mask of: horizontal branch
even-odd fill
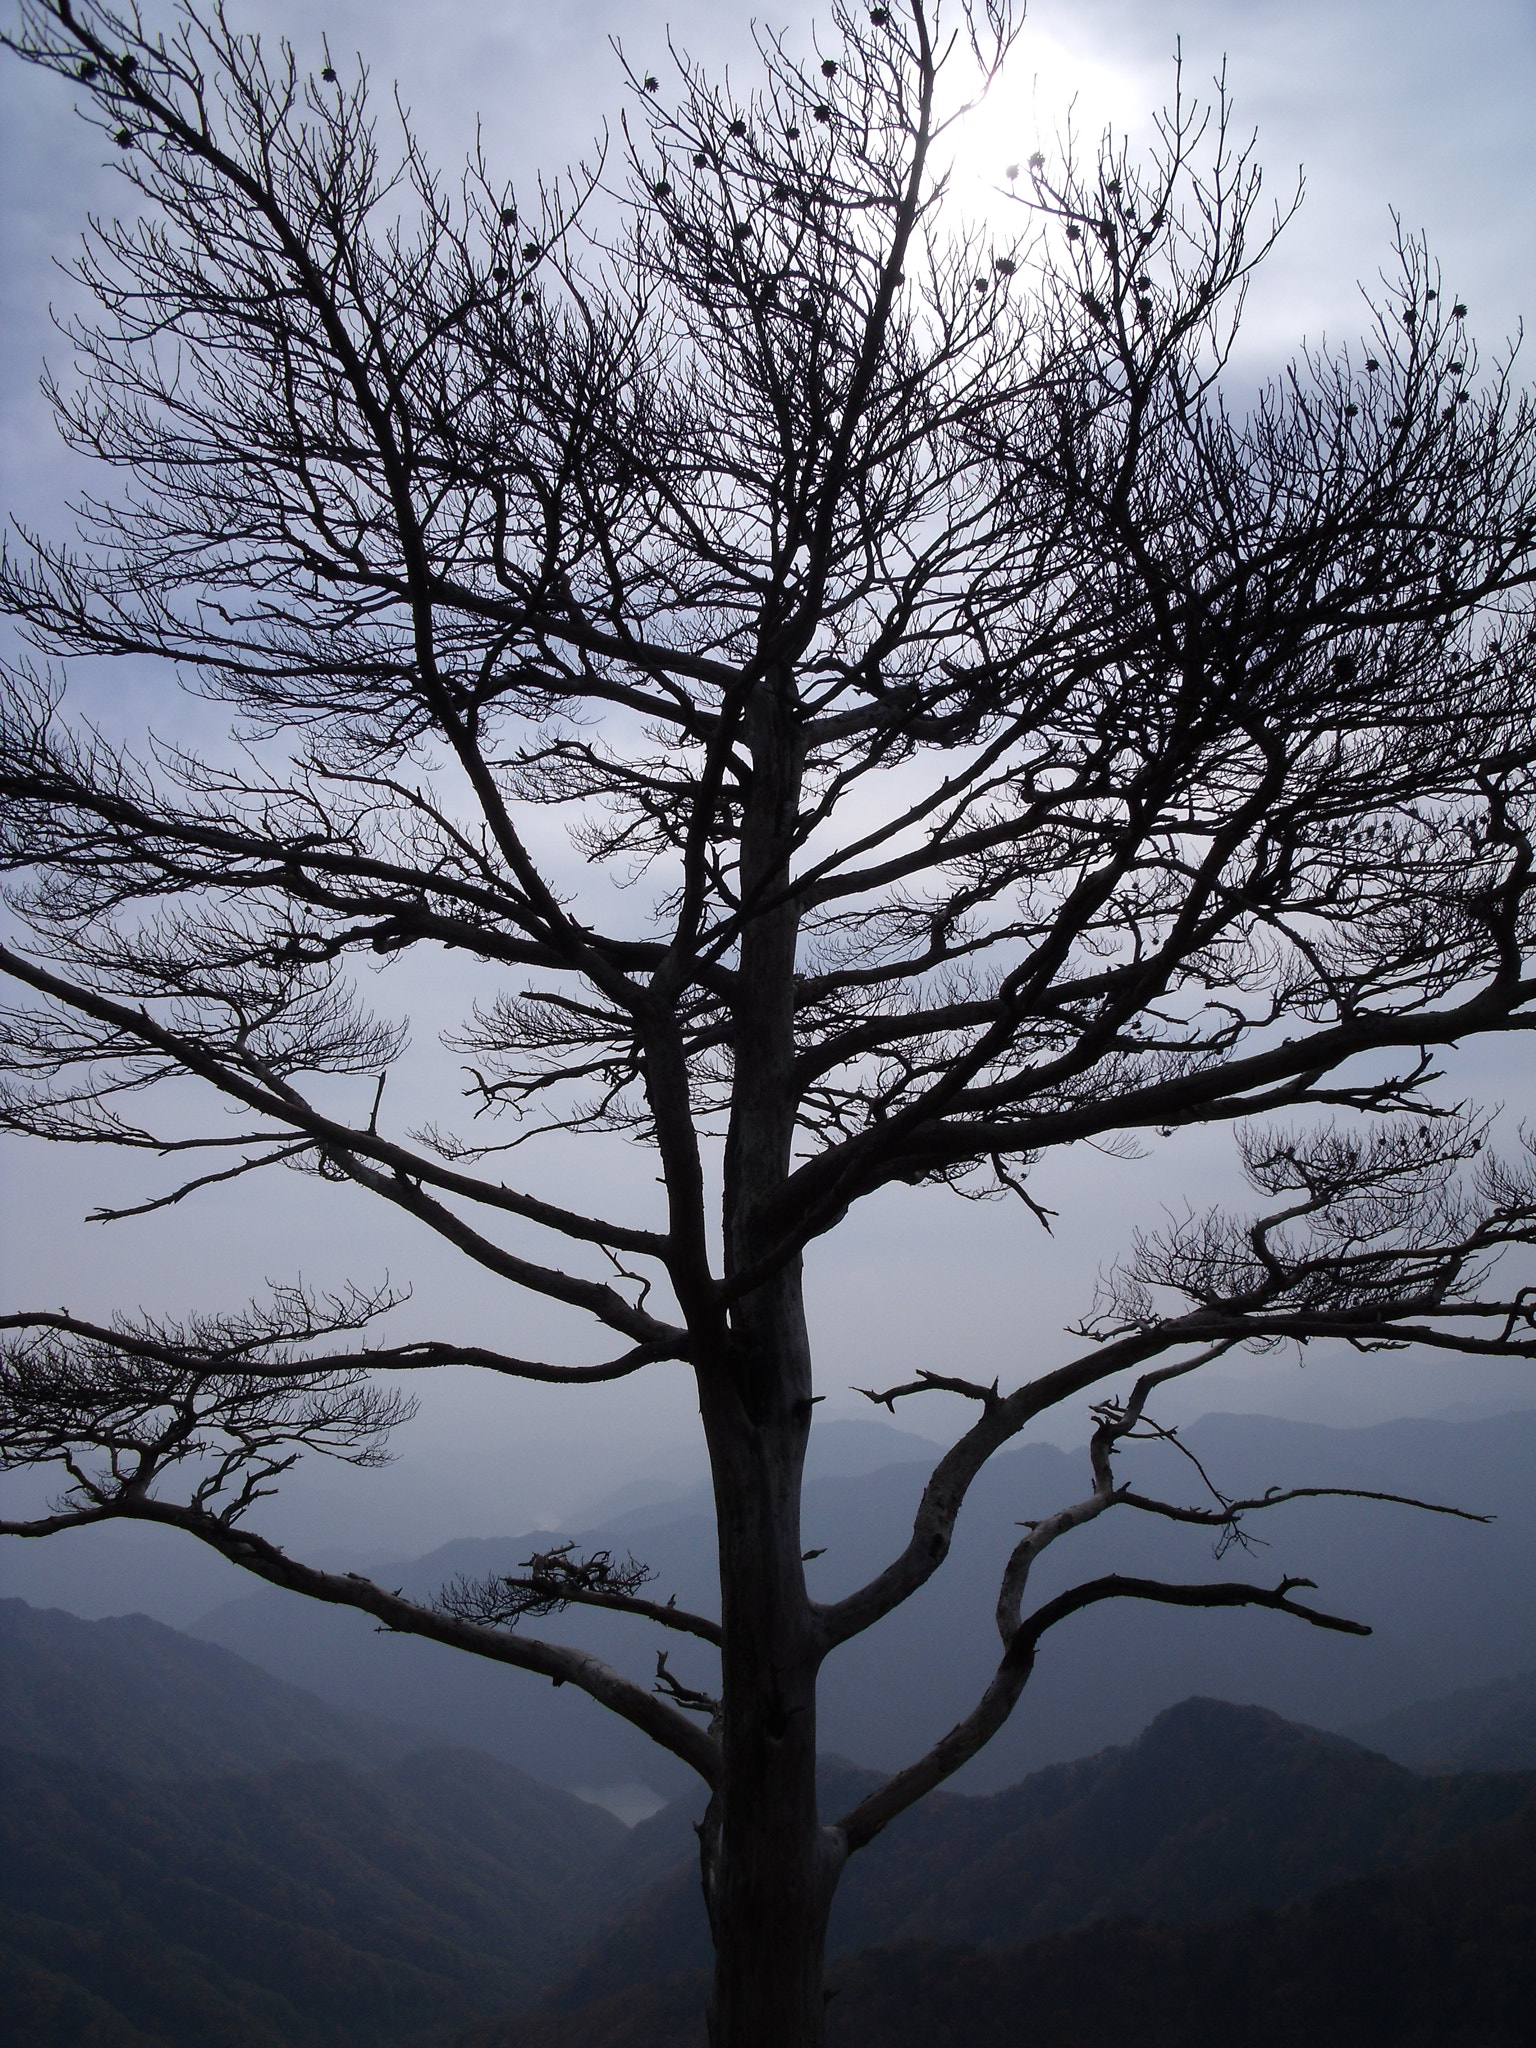
[[[1496,1517],[1444,1504],[1377,1490],[1344,1487],[1306,1486],[1290,1488],[1273,1488],[1262,1497],[1227,1502],[1215,1509],[1186,1507],[1137,1494],[1128,1488],[1115,1489],[1114,1501],[1174,1521],[1216,1527],[1231,1525],[1242,1515],[1302,1499],[1331,1498],[1358,1499],[1380,1503],[1401,1505],[1422,1511],[1483,1524],[1491,1523]]]
[[[1417,1050],[1492,1032],[1536,1031],[1536,979],[1500,981],[1456,1006],[1440,1010],[1412,1008],[1388,1014],[1366,1011],[1347,1022],[1297,1037],[1239,1059],[1220,1061],[1183,1075],[1085,1101],[1070,1108],[1004,1122],[993,1119],[1041,1087],[1039,1073],[960,1098],[914,1140],[926,1163],[930,1151],[934,1165],[1071,1143],[1121,1130],[1232,1121],[1294,1105],[1297,1085],[1310,1089],[1324,1076],[1365,1053]],[[901,1118],[879,1134],[883,1145],[896,1137]]]
[[[265,1116],[275,1118],[320,1144],[349,1152],[437,1190],[530,1221],[578,1241],[664,1260],[669,1248],[665,1235],[584,1215],[510,1188],[462,1174],[381,1136],[376,1130],[360,1130],[325,1116],[292,1092],[266,1085],[249,1074],[234,1071],[205,1047],[159,1023],[145,1010],[68,981],[0,944],[0,969],[40,993],[174,1060],[192,1074]]]
[[[441,1340],[419,1340],[342,1352],[303,1356],[274,1364],[240,1355],[239,1370],[248,1377],[282,1380],[317,1374],[423,1370],[464,1366],[541,1384],[598,1384],[625,1378],[650,1364],[688,1356],[688,1335],[679,1332],[676,1340],[639,1344],[616,1358],[585,1366],[567,1366],[520,1358],[484,1347]],[[0,1315],[0,1330],[48,1330],[105,1346],[129,1356],[180,1366],[216,1370],[216,1362],[205,1354],[159,1342],[132,1330],[97,1324],[62,1311],[18,1311]]]
[[[602,1322],[643,1342],[669,1334],[668,1327],[634,1307],[611,1287],[527,1260],[491,1243],[422,1191],[422,1183],[518,1214],[584,1240],[660,1258],[668,1254],[668,1240],[652,1233],[612,1226],[448,1172],[369,1131],[338,1124],[316,1110],[293,1089],[234,1070],[213,1052],[156,1021],[144,1011],[68,982],[0,944],[0,968],[32,988],[162,1054],[224,1094],[311,1137],[353,1179],[404,1208],[489,1269],[529,1290],[585,1310]],[[366,1160],[386,1170],[374,1173],[361,1163]]]
[[[656,1576],[653,1570],[630,1556],[619,1562],[606,1548],[584,1557],[576,1555],[574,1538],[526,1559],[516,1573],[497,1573],[480,1580],[459,1574],[439,1592],[438,1608],[461,1619],[496,1628],[515,1628],[525,1617],[541,1618],[576,1604],[645,1619],[674,1631],[691,1634],[719,1649],[723,1632],[713,1620],[679,1608],[674,1599],[663,1602],[642,1597],[638,1589]]]
[[[603,1609],[644,1619],[677,1632],[691,1634],[718,1649],[723,1641],[720,1625],[709,1618],[664,1602],[646,1600],[641,1597],[593,1591],[573,1591],[564,1596],[570,1604]]]
[[[753,1291],[843,1217],[850,1205],[882,1186],[989,1160],[1099,1139],[1124,1131],[1240,1121],[1330,1098],[1317,1093],[1320,1078],[1365,1053],[1424,1048],[1493,1032],[1536,1032],[1536,978],[1502,980],[1452,1008],[1385,1014],[1366,1012],[1352,1021],[1169,1079],[1104,1092],[1064,1107],[1029,1113],[1025,1099],[1051,1080],[1039,1072],[945,1103],[939,1112],[920,1101],[807,1160],[784,1181],[775,1201],[783,1232],[765,1253],[722,1285],[722,1299],[733,1300]]]
[[[124,1207],[100,1207],[89,1212],[86,1221],[103,1223],[127,1220],[153,1214],[178,1205],[189,1196],[206,1188],[235,1180],[274,1164],[284,1164],[313,1150],[313,1141],[306,1138],[293,1141],[267,1154],[247,1158],[231,1168],[198,1176],[184,1182],[167,1194]]]

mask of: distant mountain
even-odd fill
[[[1414,1768],[1424,1770],[1536,1770],[1536,1672],[1526,1672],[1416,1703],[1349,1731],[1357,1741]]]
[[[1209,1416],[1180,1433],[1216,1482],[1233,1494],[1263,1493],[1269,1485],[1322,1484],[1400,1491],[1495,1515],[1487,1526],[1359,1500],[1299,1501],[1252,1520],[1262,1551],[1214,1559],[1208,1534],[1116,1509],[1053,1548],[1036,1567],[1039,1598],[1105,1570],[1188,1579],[1299,1574],[1318,1580],[1320,1604],[1371,1623],[1370,1639],[1324,1634],[1268,1613],[1185,1611],[1106,1602],[1050,1635],[1014,1720],[964,1774],[961,1790],[993,1791],[1044,1765],[1132,1738],[1155,1713],[1192,1693],[1256,1701],[1310,1726],[1349,1727],[1446,1688],[1536,1663],[1536,1413],[1490,1419],[1406,1422],[1344,1431],[1259,1417]],[[637,1779],[672,1797],[689,1785],[685,1770],[571,1692],[412,1638],[376,1633],[371,1622],[265,1588],[206,1614],[194,1630],[342,1706],[371,1707],[570,1787]],[[1081,1496],[1089,1480],[1084,1456],[1035,1443],[1000,1454],[976,1480],[944,1570],[909,1603],[827,1662],[818,1717],[823,1746],[880,1769],[897,1769],[971,1708],[996,1662],[994,1607],[999,1573],[1021,1521]],[[807,1482],[803,1526],[812,1590],[829,1599],[869,1578],[904,1544],[927,1468],[906,1438],[899,1463]],[[608,1523],[565,1533],[641,1557],[655,1568],[657,1591],[706,1612],[715,1606],[717,1578],[707,1495],[615,1512]],[[386,1581],[430,1596],[452,1574],[510,1570],[556,1536],[540,1530],[499,1540],[465,1541],[379,1570]],[[660,1632],[617,1616],[568,1614],[544,1625],[650,1682]],[[1188,1499],[1199,1478],[1173,1448],[1149,1443],[1128,1449],[1119,1463],[1145,1487]],[[889,1432],[830,1448],[846,1464],[890,1452]],[[689,1644],[671,1660],[685,1680],[708,1685],[710,1656]]]
[[[828,2048],[1014,2048],[1047,2041],[1068,2048],[1305,2048],[1527,2048],[1536,2001],[1536,1821],[1528,1819],[1445,1850],[1414,1866],[1326,1890],[1303,1902],[1198,1928],[1109,1921],[1012,1949],[980,1950],[915,1941],[859,1952],[829,1971]],[[459,2048],[704,2048],[702,2012],[708,1977],[700,1970],[615,1993],[575,2011],[541,2011],[465,2031]]]
[[[921,1435],[878,1420],[853,1417],[837,1417],[814,1423],[808,1442],[805,1471],[809,1481],[859,1476],[902,1464],[919,1464],[931,1469],[948,1446]]]
[[[48,2032],[11,2032],[17,2011],[34,2010],[65,2044],[99,2040],[81,2021],[94,2009],[102,2043],[131,2042],[136,2028],[162,2048],[369,2048],[407,2040],[427,2029],[528,2002],[573,1962],[607,1905],[622,1897],[626,1831],[610,1815],[470,1752],[428,1751],[369,1774],[324,1761],[222,1778],[141,1779],[52,1758],[0,1752],[0,1953],[13,1986],[0,2038],[33,2048]]]
[[[42,2048],[368,2048],[531,1999],[571,1966],[602,1924],[688,1849],[659,1831],[637,1844],[612,1816],[476,1752],[431,1750],[414,1730],[335,1708],[224,1650],[138,1616],[92,1622],[0,1601],[0,2043]]]
[[[371,1715],[338,1709],[217,1645],[200,1641],[139,1615],[89,1621],[13,1599],[0,1600],[0,1747],[153,1778],[263,1771],[284,1763],[340,1757],[360,1766],[384,1764],[430,1744],[431,1737]]]
[[[482,1754],[431,1749],[362,1771],[321,1753],[254,1769],[252,1749],[340,1742],[347,1757],[366,1758],[378,1724],[358,1723],[218,1650],[142,1621],[92,1623],[5,1608],[10,1720],[35,1750],[0,1754],[0,2041],[28,2048],[420,2048],[475,2019],[544,2001],[566,2010],[708,1958],[692,1828],[700,1797],[679,1800],[635,1829]],[[1291,1725],[1263,1710],[1194,1699],[1161,1715],[1131,1746],[1047,1770],[989,1798],[942,1793],[904,1817],[852,1864],[834,1914],[833,1947],[840,1955],[914,1937],[1008,1948],[1033,1936],[1128,1912],[1167,1921],[1209,1920],[1419,1855],[1524,1809],[1536,1782],[1518,1775],[1423,1778],[1343,1740]],[[829,1819],[879,1783],[878,1773],[826,1757],[819,1794]],[[49,1717],[79,1758],[42,1754]],[[210,1775],[208,1761],[231,1756],[240,1768]]]
[[[933,1468],[947,1446],[879,1421],[842,1417],[815,1424],[809,1440],[804,1470],[807,1482],[863,1477],[898,1465]],[[573,1527],[597,1528],[629,1538],[687,1517],[713,1517],[713,1502],[702,1443],[691,1486],[643,1478],[591,1504],[573,1522]]]
[[[1175,1922],[1212,1921],[1252,1907],[1276,1907],[1338,1882],[1411,1860],[1511,1817],[1536,1799],[1536,1778],[1512,1774],[1424,1778],[1329,1734],[1298,1726],[1262,1709],[1195,1697],[1161,1713],[1132,1745],[1043,1771],[995,1796],[915,1807],[851,1865],[835,1939],[843,1950],[914,1937],[1008,1947],[1063,1929],[1126,1915]]]
[[[903,1816],[849,1864],[834,1903],[829,1945],[834,1954],[910,1938],[1005,1947],[1100,1920],[1129,1915],[1170,1922],[1204,1921],[1297,1900],[1325,1886],[1411,1860],[1511,1817],[1536,1800],[1536,1777],[1487,1775],[1425,1778],[1340,1738],[1296,1726],[1262,1709],[1193,1698],[1159,1715],[1134,1744],[1034,1774],[1013,1788],[984,1798],[936,1794]],[[695,1874],[686,1867],[660,1880],[550,1997],[567,2008],[707,1961],[710,1947]],[[877,1780],[830,1759],[824,1761],[819,1803],[832,1820]]]

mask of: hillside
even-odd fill
[[[1337,1737],[1295,1726],[1266,1711],[1195,1698],[1162,1713],[1133,1744],[1042,1772],[987,1798],[938,1794],[903,1816],[850,1864],[834,1903],[829,1946],[835,1955],[906,1939],[1009,1946],[1120,1915],[1175,1922],[1209,1921],[1261,1906],[1280,1906],[1337,1882],[1406,1862],[1509,1818],[1531,1803],[1536,1781],[1520,1776],[1423,1777]],[[658,1881],[552,1996],[571,2007],[708,1960],[708,1938],[696,1878],[689,1867]],[[864,1788],[868,1776],[829,1762],[822,1772],[822,1811],[830,1820]]]
[[[226,1651],[139,1616],[91,1621],[0,1601],[0,2039],[23,2048],[144,2048],[310,2048],[402,2041],[422,2029],[527,2002],[573,1964],[598,1927],[682,1850],[670,1844],[656,1865],[610,1815],[478,1752],[431,1749],[415,1730],[332,1706]]]
[[[164,1778],[265,1771],[285,1763],[337,1758],[362,1766],[385,1764],[429,1744],[429,1736],[360,1711],[339,1709],[219,1646],[203,1642],[137,1614],[89,1622],[59,1610],[36,1610],[20,1599],[0,1599],[0,1747],[31,1755],[61,1758],[138,1777]]]
[[[8,1726],[31,1736],[33,1752],[0,1755],[0,2041],[33,2048],[421,2048],[474,2021],[546,2001],[556,2010],[586,2005],[707,1958],[692,1829],[699,1798],[680,1799],[631,1832],[607,1815],[478,1752],[431,1750],[378,1762],[368,1743],[401,1741],[401,1732],[351,1720],[212,1647],[142,1621],[85,1623],[12,1605],[4,1611]],[[1435,1850],[1526,1807],[1533,1782],[1516,1776],[1422,1776],[1260,1709],[1193,1699],[1161,1715],[1133,1744],[1044,1771],[990,1797],[941,1794],[900,1821],[853,1865],[833,1919],[839,1954],[913,1939],[1005,1948],[1110,1915],[1193,1922],[1295,1899],[1318,1886]],[[878,1780],[871,1771],[828,1757],[822,1769],[822,1810],[834,1816]],[[301,1752],[257,1769],[259,1743]],[[37,1752],[75,1742],[79,1758]]]
[[[219,1778],[139,1779],[54,1758],[0,1753],[0,1947],[13,1987],[0,2035],[19,2044],[97,2042],[96,2032],[70,2032],[95,2000],[103,2045],[131,2041],[134,2027],[171,2048],[369,2048],[456,2020],[529,2002],[572,1962],[605,1908],[620,1896],[624,1828],[610,1816],[482,1756],[429,1750],[368,1774],[320,1761]],[[57,2007],[59,2031],[7,2032],[29,2005],[39,2019]]]
[[[333,2048],[438,2040],[444,2030],[546,1997],[578,2030],[564,2035],[548,2015],[473,2038],[549,2048],[652,2041],[628,2030],[647,2012],[675,2011],[669,1990],[642,1982],[707,1959],[686,1808],[680,1803],[628,1835],[611,1817],[473,1754],[431,1751],[369,1774],[319,1762],[217,1779],[144,1781],[41,1757],[0,1756],[0,2040],[33,2048]],[[1015,1933],[1133,1911],[1163,1920],[1204,1919],[1454,1837],[1529,1800],[1529,1781],[1504,1778],[1419,1780],[1380,1759],[1253,1711],[1193,1701],[1161,1718],[1132,1749],[1048,1772],[990,1800],[938,1799],[856,1864],[834,1928],[852,2012],[872,1999],[870,2031],[834,2034],[834,2042],[944,2042],[943,2032],[888,2033],[876,1990],[890,1978],[917,2012],[980,2010],[1019,1971],[1069,2012],[1115,1935],[1105,1929],[1016,1957]],[[1236,1971],[1228,1931],[1187,1952],[1174,1933],[1129,1934],[1134,1969],[1163,1999],[1188,1960]],[[1271,1971],[1291,1969],[1299,1939],[1283,1917],[1263,1939]],[[834,1812],[871,1778],[829,1762],[823,1795]],[[943,1940],[1000,1944],[995,1963],[957,1955]],[[583,1958],[583,1945],[648,1880],[642,1898]],[[865,1953],[869,1937],[898,1944],[876,1966]],[[581,2032],[600,2009],[620,2032]],[[699,1979],[686,1989],[684,2010],[697,2011]]]
[[[1527,1820],[1439,1853],[1416,1866],[1334,1887],[1296,1905],[1194,1928],[1116,1921],[1005,1950],[981,1950],[914,1941],[858,1953],[830,1971],[827,2048],[1151,2048],[1411,2048],[1527,2048],[1536,1998],[1536,1821]],[[575,2012],[539,2012],[465,2032],[458,2048],[703,2048],[702,2007],[708,1979],[698,1971],[614,1994]]]

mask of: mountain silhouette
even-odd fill
[[[1350,1731],[1357,1741],[1420,1770],[1536,1770],[1536,1672],[1524,1672],[1427,1700],[1418,1701]]]
[[[1208,1921],[1300,1899],[1328,1885],[1408,1861],[1508,1819],[1536,1797],[1536,1779],[1520,1775],[1421,1776],[1342,1738],[1297,1726],[1263,1709],[1193,1698],[1160,1714],[1133,1744],[1034,1774],[1015,1787],[981,1798],[939,1793],[902,1816],[848,1866],[834,1902],[828,1949],[837,1955],[908,1938],[1007,1947],[1094,1922],[1128,1915],[1169,1922]],[[551,2002],[569,2008],[708,1962],[709,1944],[696,1875],[689,1864],[660,1879],[551,1995]],[[824,1758],[819,1789],[823,1818],[830,1820],[871,1786],[873,1775]],[[680,1834],[671,1811],[645,1826]]]
[[[50,2010],[49,1985],[71,1987],[123,2024],[177,2048],[366,2047],[530,2001],[577,1956],[583,1939],[616,1895],[626,1831],[609,1815],[474,1753],[435,1750],[365,1773],[328,1760],[213,1778],[137,1778],[56,1758],[0,1752],[0,1951],[12,1975],[11,2028],[18,2009]],[[21,2030],[3,2037],[29,2046],[43,2036]],[[97,2043],[96,2031],[59,2037]]]
[[[0,1746],[27,1754],[65,1758],[139,1777],[165,1778],[262,1771],[284,1763],[336,1758],[362,1765],[382,1765],[430,1744],[432,1737],[360,1711],[342,1710],[267,1673],[243,1658],[137,1614],[89,1622],[59,1610],[39,1610],[18,1599],[0,1599]]]
[[[692,1830],[700,1799],[691,1793],[634,1828],[481,1752],[437,1748],[397,1753],[412,1732],[341,1714],[224,1651],[138,1619],[89,1623],[6,1603],[4,1729],[19,1745],[0,1753],[0,1978],[6,2039],[44,2048],[424,2048],[513,2011],[577,2012],[609,1998],[652,1998],[646,1984],[707,1963]],[[1045,1770],[990,1796],[942,1793],[903,1817],[852,1864],[833,1916],[835,1954],[950,1955],[949,1943],[1014,1955],[1018,1944],[1132,1914],[1166,1924],[1209,1923],[1438,1850],[1527,1809],[1536,1781],[1516,1774],[1421,1776],[1337,1737],[1293,1725],[1265,1710],[1194,1698],[1162,1713],[1133,1743]],[[824,1758],[820,1799],[830,1819],[880,1781],[868,1767]]]

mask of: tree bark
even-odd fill
[[[709,2020],[711,2048],[819,2048],[824,2032],[823,1956],[828,1911],[845,1853],[839,1838],[821,1828],[816,1807],[816,1682],[822,1647],[804,1582],[800,1522],[802,1473],[812,1411],[812,1370],[798,1258],[733,1304],[725,1356],[701,1367],[700,1396],[717,1510],[722,1610],[722,1776],[702,1838],[703,1873],[717,1960]],[[734,1032],[735,1074],[723,1193],[726,1275],[750,1270],[772,1249],[770,1212],[790,1172],[795,1110],[794,982],[799,915],[786,887],[799,803],[802,751],[790,680],[782,674],[758,684],[746,708],[745,733],[753,770],[742,823],[741,881],[744,906],[762,906],[743,931]]]
[[[823,2038],[823,1959],[828,1910],[844,1857],[840,1839],[820,1826],[816,1801],[816,1687],[820,1646],[804,1584],[800,1529],[800,1486],[809,1420],[809,1363],[797,1272],[775,1282],[741,1320],[755,1326],[745,1372],[705,1402],[705,1424],[715,1475],[722,1594],[723,1772],[701,1841],[704,1883],[715,1949],[715,1976],[709,2021],[711,2048],[819,2048]],[[751,1413],[742,1398],[741,1379],[763,1399]]]

